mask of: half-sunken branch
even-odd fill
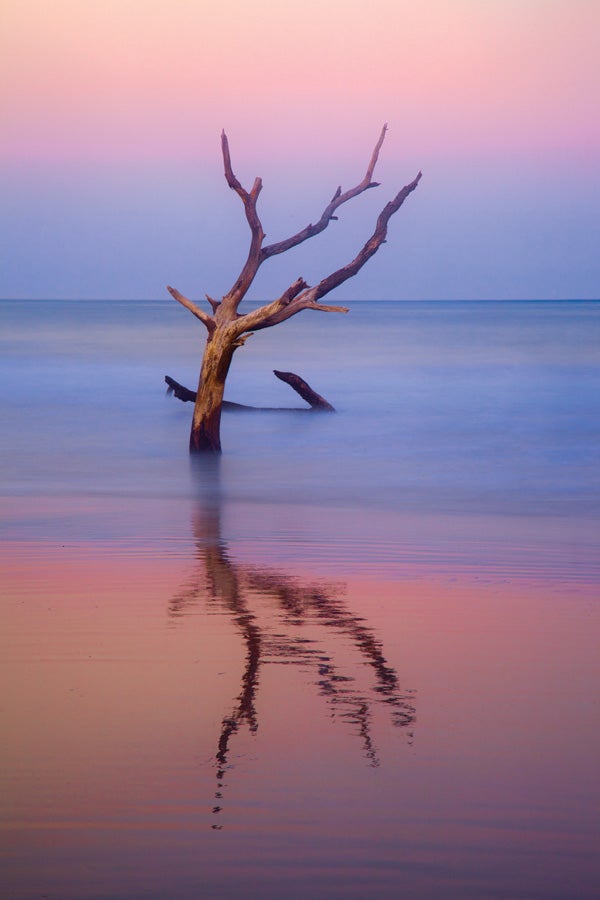
[[[305,380],[295,373],[273,370],[277,378],[286,383],[295,391],[309,404],[309,408],[269,407],[255,407],[224,400],[221,407],[225,410],[236,411],[261,411],[272,412],[276,411],[295,412],[325,411],[330,412],[335,412],[335,408],[324,398],[311,388]],[[173,395],[182,402],[196,402],[197,392],[193,391],[182,385],[170,376],[166,375],[164,379],[167,385],[167,395]]]

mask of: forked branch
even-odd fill
[[[313,300],[317,300],[325,295],[356,274],[377,251],[386,238],[389,219],[401,207],[405,200],[416,188],[422,176],[420,171],[413,181],[402,188],[393,200],[387,203],[378,218],[375,230],[353,261],[325,278],[316,286],[306,292]]]
[[[247,260],[236,282],[226,298],[232,309],[236,310],[252,283],[261,264],[270,257],[285,252],[325,230],[331,220],[336,219],[335,212],[340,206],[370,188],[378,186],[373,180],[373,174],[387,130],[387,123],[383,127],[373,152],[364,178],[354,187],[344,192],[339,186],[316,224],[310,224],[292,236],[282,241],[263,247],[264,233],[256,208],[256,203],[262,187],[261,178],[256,178],[251,192],[245,190],[233,172],[227,136],[223,130],[221,139],[225,176],[228,185],[241,197],[252,235],[250,248]]]
[[[372,154],[366,174],[360,183],[354,187],[342,193],[341,186],[337,190],[332,199],[326,207],[317,223],[308,225],[296,234],[285,240],[264,247],[261,252],[263,259],[282,253],[298,245],[313,236],[325,230],[331,220],[336,218],[334,214],[340,206],[370,188],[380,186],[377,182],[372,182],[372,177],[387,130],[387,124],[384,124],[380,135]]]
[[[302,310],[309,309],[330,312],[349,312],[347,307],[320,304],[316,301],[356,274],[375,253],[386,239],[389,220],[393,214],[399,210],[405,200],[416,188],[422,176],[420,171],[414,180],[402,188],[393,200],[387,203],[377,219],[375,230],[354,259],[349,263],[323,279],[315,287],[309,287],[300,278],[277,300],[237,319],[236,327],[242,333],[249,330],[256,331],[281,323]]]
[[[224,300],[229,302],[231,308],[234,312],[248,290],[255,276],[262,261],[261,248],[264,237],[264,232],[256,210],[256,203],[262,187],[262,180],[257,177],[250,192],[246,191],[233,173],[227,136],[223,130],[221,138],[222,151],[226,180],[230,188],[236,191],[242,200],[247,220],[251,230],[251,244],[246,262],[236,282]]]
[[[167,285],[167,289],[173,298],[183,306],[186,308],[204,324],[210,333],[215,330],[216,324],[214,319],[176,289]]]

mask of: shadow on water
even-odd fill
[[[262,667],[275,664],[295,666],[310,674],[311,682],[330,710],[330,714],[345,723],[349,732],[360,739],[365,760],[369,766],[378,767],[380,762],[372,731],[373,710],[377,704],[389,710],[392,725],[404,730],[410,743],[415,720],[414,691],[401,689],[397,672],[386,660],[381,643],[364,619],[350,612],[340,596],[344,586],[321,583],[306,583],[288,574],[235,561],[221,535],[222,494],[220,488],[220,458],[192,458],[192,471],[198,501],[193,518],[196,568],[191,579],[169,602],[169,616],[175,621],[198,603],[207,602],[210,608],[230,617],[243,641],[245,660],[239,693],[233,702],[233,708],[223,716],[215,756],[216,784],[214,814],[222,812],[224,782],[234,737],[245,724],[251,733],[257,733],[259,723],[256,705]],[[356,674],[349,674],[347,661],[341,662],[334,643],[337,634],[353,649],[353,662],[371,673],[371,682],[365,686],[359,685]],[[260,616],[258,609],[261,603],[269,606],[269,617]],[[213,824],[211,828],[220,829],[221,824]],[[312,637],[304,636],[309,629]]]

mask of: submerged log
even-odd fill
[[[285,411],[308,412],[312,411],[335,412],[335,408],[326,400],[311,388],[305,380],[295,373],[273,370],[276,377],[288,384],[295,391],[309,404],[309,409],[285,407],[258,407],[227,401],[222,401],[222,408],[231,411]],[[167,395],[173,395],[182,402],[196,402],[197,394],[167,375],[165,379],[167,386]]]
[[[175,397],[183,402],[194,402],[195,404],[197,394],[179,383],[169,375],[165,376],[165,381],[168,385],[167,390],[167,395],[173,394]]]
[[[320,395],[313,390],[301,377],[296,374],[289,372],[282,372],[277,370],[273,370],[276,377],[288,384],[294,390],[308,403],[311,409],[325,411],[335,411],[334,407]]]

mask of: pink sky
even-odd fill
[[[249,136],[262,154],[264,146],[305,154],[307,134],[312,148],[318,138],[339,152],[352,139],[370,135],[383,120],[395,125],[395,147],[407,144],[428,158],[433,154],[516,153],[572,154],[589,158],[600,150],[598,115],[600,5],[594,0],[428,0],[418,4],[392,0],[338,0],[281,3],[277,0],[215,4],[201,0],[54,0],[3,0],[2,106],[8,140],[3,141],[3,158],[77,160],[195,157],[213,150],[214,136],[226,124],[247,148]]]
[[[4,0],[0,19],[0,103],[3,137],[0,160],[9,189],[8,218],[36,241],[34,192],[39,216],[56,220],[60,202],[45,200],[43,189],[66,174],[119,168],[120,177],[105,174],[103,197],[117,196],[127,218],[132,202],[123,172],[147,173],[148,185],[173,178],[174,165],[185,167],[188,191],[197,191],[197,204],[212,209],[222,191],[218,136],[226,126],[241,179],[284,177],[291,197],[321,170],[328,183],[360,177],[381,123],[389,121],[390,129],[379,172],[386,194],[382,203],[422,167],[426,177],[413,199],[433,228],[435,259],[466,257],[466,251],[448,251],[441,223],[454,220],[459,192],[467,225],[484,211],[471,209],[478,196],[488,195],[488,207],[504,201],[503,179],[530,210],[563,179],[573,179],[574,192],[541,217],[579,221],[585,235],[599,223],[587,206],[591,178],[598,182],[600,83],[600,4],[595,0],[374,0],[306,0],[215,3],[199,0]],[[40,271],[23,285],[9,265],[4,296],[43,293],[71,295],[81,291],[76,281],[49,271],[42,246],[38,267],[32,255],[18,261]],[[598,296],[597,269],[580,242],[560,276],[563,295]],[[480,295],[495,269],[467,284],[467,270],[457,281],[426,278],[419,288],[418,271],[410,274],[408,295],[443,296],[445,282],[451,293]],[[516,285],[499,284],[491,295],[545,296],[552,282],[543,280],[544,258],[517,267]],[[118,296],[132,296],[134,282],[145,295],[159,296],[169,273],[144,285],[132,275],[113,288]],[[79,190],[86,200],[91,234],[98,199]],[[552,234],[546,242],[554,259],[563,234]],[[313,200],[314,216],[327,199],[316,189]],[[90,295],[104,295],[109,288],[100,277]],[[514,182],[535,176],[524,196]],[[391,272],[382,269],[380,295]],[[175,218],[182,199],[172,194]],[[498,269],[513,252],[507,247]],[[91,252],[81,243],[83,262]],[[143,183],[130,188],[144,194]],[[502,213],[494,219],[506,228]]]

